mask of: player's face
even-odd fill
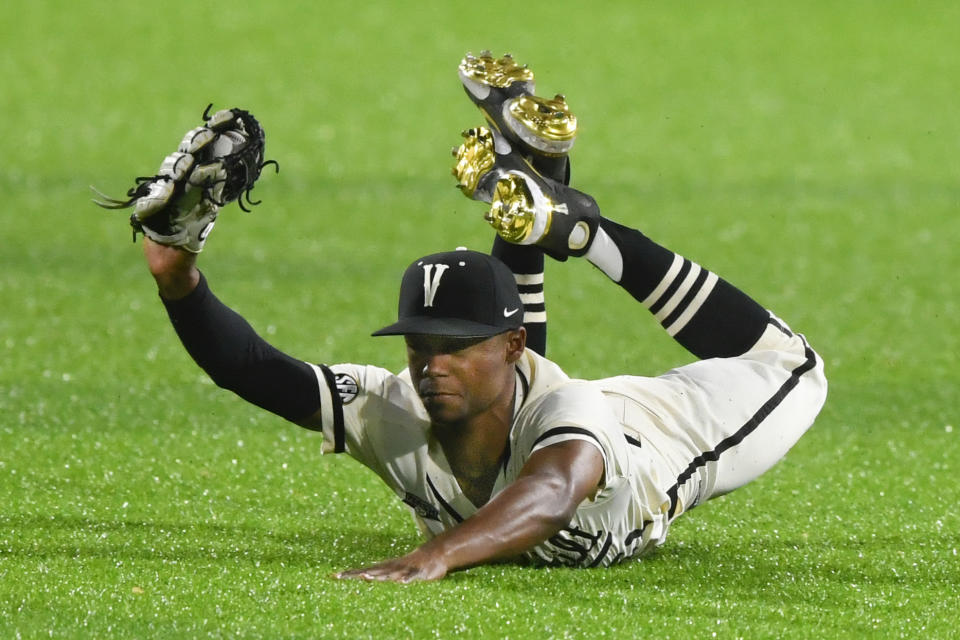
[[[522,352],[525,341],[525,334],[522,329],[486,338],[462,338],[421,335],[407,335],[406,340],[409,370],[414,385],[433,423],[438,425],[464,423],[474,417],[512,400],[514,376],[514,364]]]

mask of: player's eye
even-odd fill
[[[483,337],[463,337],[416,335],[407,335],[406,340],[409,355],[428,356],[438,354],[452,354],[461,352],[487,339]]]

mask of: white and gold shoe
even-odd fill
[[[464,142],[451,150],[456,161],[451,173],[457,178],[457,186],[467,197],[487,203],[491,202],[495,185],[510,169],[536,171],[527,159],[515,152],[511,146],[486,127],[481,126],[460,132]]]
[[[492,204],[485,218],[503,239],[514,244],[536,245],[556,259],[563,260],[567,257],[583,255],[591,243],[600,219],[599,208],[592,197],[541,174],[529,160],[516,151],[498,153],[494,134],[484,126],[462,131],[463,143],[452,151],[457,161],[451,172],[458,180],[457,186],[467,197]]]
[[[484,217],[503,239],[514,244],[536,245],[553,258],[560,260],[585,254],[593,240],[600,222],[600,210],[595,200],[591,196],[532,171],[510,170],[495,183],[490,209]]]
[[[548,99],[536,96],[533,72],[525,65],[518,65],[509,53],[495,59],[488,50],[477,56],[467,54],[458,67],[459,78],[468,96],[484,115],[494,135],[498,153],[504,154],[510,151],[506,146],[517,149],[543,174],[560,181],[569,182],[569,168],[567,156],[576,139],[578,122],[561,94]]]

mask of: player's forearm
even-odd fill
[[[441,557],[448,570],[452,570],[495,561],[515,558],[554,535],[570,522],[579,502],[572,494],[569,484],[558,479],[554,481],[533,476],[521,477],[460,525],[443,533],[421,546],[418,550]]]
[[[474,514],[456,527],[441,534],[421,547],[424,551],[438,554],[450,569],[516,557],[550,538],[570,523],[581,503],[596,492],[603,478],[604,464],[600,451],[591,443],[572,440],[546,447],[535,452],[526,463],[519,477]]]
[[[282,353],[264,341],[241,316],[221,303],[205,286],[201,287],[202,277],[196,265],[196,255],[178,248],[161,245],[145,237],[143,248],[149,269],[157,283],[160,295],[167,309],[170,320],[187,351],[218,386],[232,391],[249,402],[297,423],[320,409],[315,377],[309,365]]]
[[[298,422],[318,411],[320,406],[316,377],[309,365],[281,352],[262,339],[242,317],[217,299],[197,271],[198,282],[187,295],[173,300],[162,297],[171,322],[186,350],[218,386],[232,391],[247,401],[294,422]]]
[[[572,440],[545,447],[533,453],[522,469],[520,476],[473,515],[405,556],[385,561],[370,567],[350,570],[337,575],[341,578],[404,582],[441,579],[451,570],[515,557],[548,539],[569,524],[581,502],[597,492],[603,478],[604,464],[601,452],[588,442]]]
[[[575,508],[575,499],[570,499],[571,509],[557,508],[556,496],[549,495],[551,483],[544,483],[532,478],[521,478],[473,515],[456,527],[441,534],[405,556],[384,561],[369,567],[345,571],[337,574],[337,578],[405,582],[440,579],[453,570],[515,557],[553,535],[569,522]],[[557,486],[562,496],[568,488]]]

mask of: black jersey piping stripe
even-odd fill
[[[334,453],[341,453],[345,451],[345,428],[344,424],[342,400],[337,387],[335,377],[332,371],[326,366],[320,365],[321,370],[328,387],[332,401],[333,418],[334,446]]]
[[[789,337],[793,337],[794,334],[791,331],[775,318],[771,315],[768,319],[768,323],[772,325],[779,330],[784,334]]]
[[[529,383],[525,375],[519,367],[515,367],[515,370],[520,381],[521,387],[521,394],[520,407],[524,404],[528,395],[529,389]],[[509,439],[502,460],[502,467],[505,471],[509,462],[511,455],[511,443]],[[515,410],[519,410],[519,406]]]
[[[442,496],[436,488],[429,475],[425,475],[428,486],[436,499],[438,500],[446,512],[458,523],[462,522],[463,518]]]
[[[529,383],[526,377],[523,372],[519,367],[515,367],[517,373],[521,381],[522,389],[522,398],[521,405],[525,402],[528,395],[529,389]]]
[[[804,340],[806,360],[791,372],[788,378],[772,397],[768,399],[752,417],[739,429],[735,433],[721,441],[715,448],[696,457],[678,477],[676,483],[667,492],[670,502],[668,517],[672,518],[675,514],[677,506],[679,488],[689,480],[698,469],[704,466],[709,462],[717,461],[721,454],[740,443],[762,423],[782,402],[786,397],[797,385],[801,376],[813,369],[816,363],[816,354]]]
[[[511,449],[510,442],[508,439],[504,453],[502,457],[501,468],[504,473],[507,468],[511,455]]]
[[[536,439],[531,447],[531,450],[535,448],[541,442],[556,435],[569,434],[576,434],[588,436],[600,444],[602,450],[602,445],[596,435],[588,430],[578,427],[565,426],[561,427],[556,427],[545,432]]]
[[[606,555],[611,547],[613,537],[611,533],[608,533],[604,545],[595,559],[588,564],[586,568],[593,568],[598,566]]]

